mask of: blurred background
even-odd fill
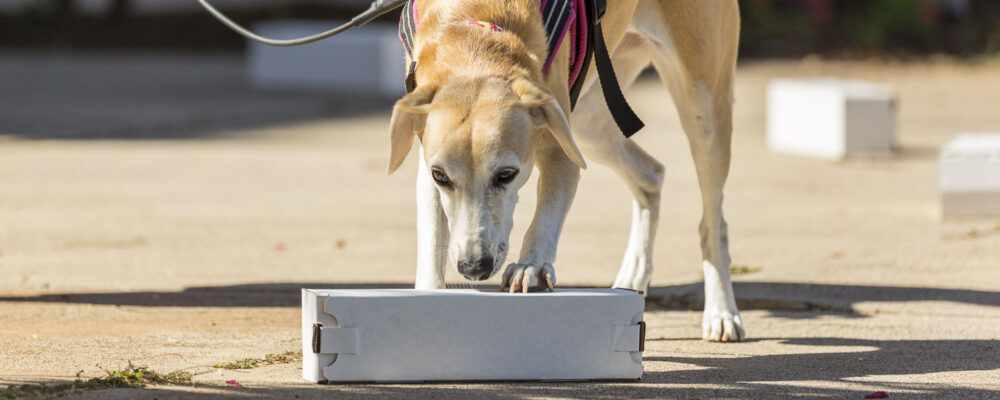
[[[939,53],[961,56],[975,56],[996,52],[1000,46],[1000,28],[997,21],[1000,5],[990,0],[742,0],[741,4],[743,21],[741,52],[744,58],[779,57],[799,57],[809,54],[843,57],[885,56],[916,57]],[[0,5],[4,47],[16,49],[49,50],[86,49],[214,51],[238,52],[244,49],[245,42],[211,19],[192,1],[150,0],[7,0]],[[242,22],[292,18],[324,19],[351,17],[368,6],[365,0],[219,0],[214,3]],[[382,18],[386,22],[393,22],[397,16],[393,13]]]
[[[374,100],[399,95],[399,86],[385,78],[378,78],[387,89],[370,93],[343,83],[369,75],[370,65],[386,65],[382,59],[353,63],[354,52],[304,60],[302,51],[265,49],[272,64],[261,67],[253,46],[208,16],[194,1],[154,0],[8,0],[0,3],[0,66],[6,88],[1,95],[0,135],[24,137],[161,137],[193,134],[189,128],[245,126],[358,111],[385,104]],[[960,64],[983,62],[1000,49],[1000,5],[990,0],[741,0],[742,17],[741,62],[812,59],[831,60],[922,62],[946,57]],[[329,20],[345,20],[368,6],[364,0],[221,0],[217,5],[243,24],[279,21],[272,33],[289,37],[327,28]],[[361,49],[374,47],[364,41],[388,37],[399,13],[394,12],[353,35],[360,36]],[[302,74],[306,64],[313,65],[312,77],[294,83],[280,77]],[[322,44],[308,48],[305,53],[345,51],[336,44],[322,50]],[[261,78],[260,67],[279,75],[276,79]],[[317,85],[327,71],[335,82]],[[357,75],[337,78],[345,70],[354,70]],[[271,65],[280,58],[290,59],[285,65]],[[343,102],[345,91],[350,92],[351,102]],[[70,103],[86,102],[83,108]],[[297,21],[283,26],[280,21]]]

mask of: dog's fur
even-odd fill
[[[568,46],[562,46],[547,76],[541,72],[547,49],[537,0],[416,0],[420,18],[414,49],[417,89],[397,102],[392,116],[389,173],[400,167],[416,138],[420,140],[420,164],[417,180],[418,218],[418,259],[416,285],[417,289],[443,288],[445,265],[450,263],[468,280],[484,280],[494,275],[507,258],[508,241],[517,194],[535,165],[539,170],[537,209],[516,263],[508,265],[501,284],[513,292],[548,287],[555,282],[554,260],[560,232],[586,158],[611,168],[622,178],[635,198],[630,240],[614,286],[643,291],[649,286],[664,167],[632,141],[624,139],[608,112],[592,66],[572,118],[573,134],[565,110],[569,110],[568,75]],[[722,212],[723,187],[729,171],[733,83],[739,33],[738,0],[610,0],[602,29],[622,86],[629,84],[652,62],[674,99],[693,154],[703,199],[703,218],[700,226],[706,299],[703,322],[703,338],[720,341],[742,340],[744,331],[730,281],[727,227]],[[501,33],[460,23],[471,20],[489,21],[505,28]]]

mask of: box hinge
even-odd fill
[[[617,352],[625,352],[644,351],[644,344],[646,327],[645,322],[641,321],[633,325],[613,325],[612,351]]]
[[[359,354],[360,346],[360,339],[358,327],[325,327],[321,324],[317,323],[313,325],[312,348],[314,354]]]
[[[644,321],[640,321],[639,324],[640,329],[639,334],[639,352],[644,351],[644,345],[646,333],[646,324]]]

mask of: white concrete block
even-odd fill
[[[248,61],[249,77],[255,85],[262,88],[328,91],[339,91],[351,96],[372,97],[398,97],[404,94],[405,54],[398,37],[396,24],[371,23],[362,27],[353,29],[331,38],[305,45],[292,47],[276,47],[248,41]],[[343,21],[317,21],[293,20],[255,24],[253,30],[262,36],[282,39],[295,38],[314,34],[340,25]]]
[[[939,158],[939,185],[942,195],[942,211],[945,216],[978,215],[1000,215],[1000,132],[991,134],[961,134],[951,141],[942,149]]]
[[[873,84],[861,81],[820,78],[816,79],[779,79],[771,81],[767,89],[767,141],[770,148],[778,152],[829,159],[840,159],[850,155],[889,154],[894,150],[896,96],[891,86]]]
[[[642,356],[645,327],[643,322],[644,298],[636,292],[616,289],[572,289],[557,288],[555,292],[519,294],[472,290],[339,289],[333,290],[302,289],[303,377],[312,382],[395,381],[547,380],[640,379],[643,373]]]

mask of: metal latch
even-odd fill
[[[338,327],[328,328],[319,323],[313,324],[312,346],[313,354],[359,354],[360,348],[360,339],[358,327]]]

